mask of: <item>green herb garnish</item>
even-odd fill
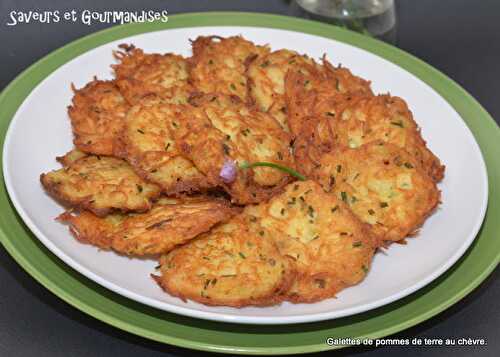
[[[207,289],[208,285],[209,285],[211,280],[210,279],[206,279],[204,285],[204,289]]]
[[[269,66],[270,62],[271,61],[267,60],[261,64],[260,67],[264,68],[268,66]]]
[[[294,170],[288,167],[273,163],[269,162],[255,162],[251,163],[245,162],[243,162],[238,166],[242,169],[247,169],[257,167],[271,167],[282,171],[287,173],[301,181],[305,181],[306,177]]]
[[[312,218],[314,218],[314,209],[313,207],[309,205],[308,208],[308,215]]]
[[[335,184],[336,181],[334,176],[332,174],[330,177],[329,184],[330,188],[332,188]]]

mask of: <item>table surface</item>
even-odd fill
[[[142,356],[199,356],[205,354],[149,341],[109,326],[68,305],[40,285],[19,267],[1,246],[0,249],[0,356],[95,356],[99,355]],[[398,46],[439,69],[459,83],[481,103],[499,123],[500,116],[500,80],[500,2],[495,0],[418,0],[399,0],[397,4],[398,16]],[[171,15],[182,12],[228,10],[263,12],[291,15],[297,15],[297,7],[289,1],[204,1],[120,0],[105,1],[99,0],[45,0],[42,7],[37,0],[0,0],[0,43],[4,44],[0,53],[0,90],[28,66],[51,51],[80,37],[109,26],[103,25],[88,26],[81,24],[26,24],[10,27],[6,26],[9,11],[89,9],[93,10],[168,10]],[[500,328],[500,271],[498,269],[474,291],[461,301],[437,316],[413,328],[404,331],[392,337],[449,338],[474,337],[488,339],[487,348],[458,347],[445,349],[416,347],[350,348],[338,351],[340,355],[398,356],[404,353],[409,356],[453,354],[457,356],[500,356],[499,332]]]

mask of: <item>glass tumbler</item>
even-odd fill
[[[394,0],[295,0],[300,8],[305,11],[308,16],[313,19],[334,24],[355,31],[368,35],[376,37],[390,43],[395,44],[397,27],[396,14]]]

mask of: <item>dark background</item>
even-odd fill
[[[53,295],[24,272],[0,246],[0,356],[94,356],[109,355],[132,356],[198,356],[206,354],[161,344],[137,337],[109,326],[82,313]],[[442,71],[460,84],[482,104],[499,123],[500,113],[500,0],[398,0],[398,46],[422,59]],[[183,12],[218,10],[230,10],[264,12],[293,15],[299,14],[296,7],[288,1],[281,0],[251,1],[230,1],[94,0],[89,1],[79,0],[0,0],[0,90],[28,66],[55,49],[82,36],[110,26],[105,24],[89,26],[80,23],[22,24],[12,27],[6,26],[9,11],[50,10],[168,10],[170,15]],[[350,348],[335,353],[342,355],[397,356],[445,355],[466,356],[500,356],[500,273],[498,268],[480,287],[448,310],[429,320],[394,337],[448,338],[474,337],[487,339],[489,347],[425,348],[388,347],[375,349]]]

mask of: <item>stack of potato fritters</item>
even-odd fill
[[[69,209],[57,218],[70,225],[70,230],[79,241],[131,256],[149,256],[160,261],[157,275],[151,275],[168,294],[206,304],[239,307],[251,305],[264,306],[283,302],[310,303],[332,297],[342,289],[359,283],[369,271],[373,255],[378,248],[413,235],[439,204],[441,194],[436,185],[444,176],[444,167],[426,145],[407,105],[401,98],[373,94],[369,82],[352,74],[347,68],[333,66],[324,57],[318,62],[304,55],[285,49],[272,52],[268,46],[259,46],[239,36],[225,38],[210,36],[192,40],[193,56],[187,59],[175,54],[149,54],[131,45],[123,45],[115,52],[114,79],[105,81],[95,78],[83,88],[74,90],[73,102],[68,111],[74,135],[75,149],[58,159],[63,168],[41,175],[41,182],[47,191]]]

